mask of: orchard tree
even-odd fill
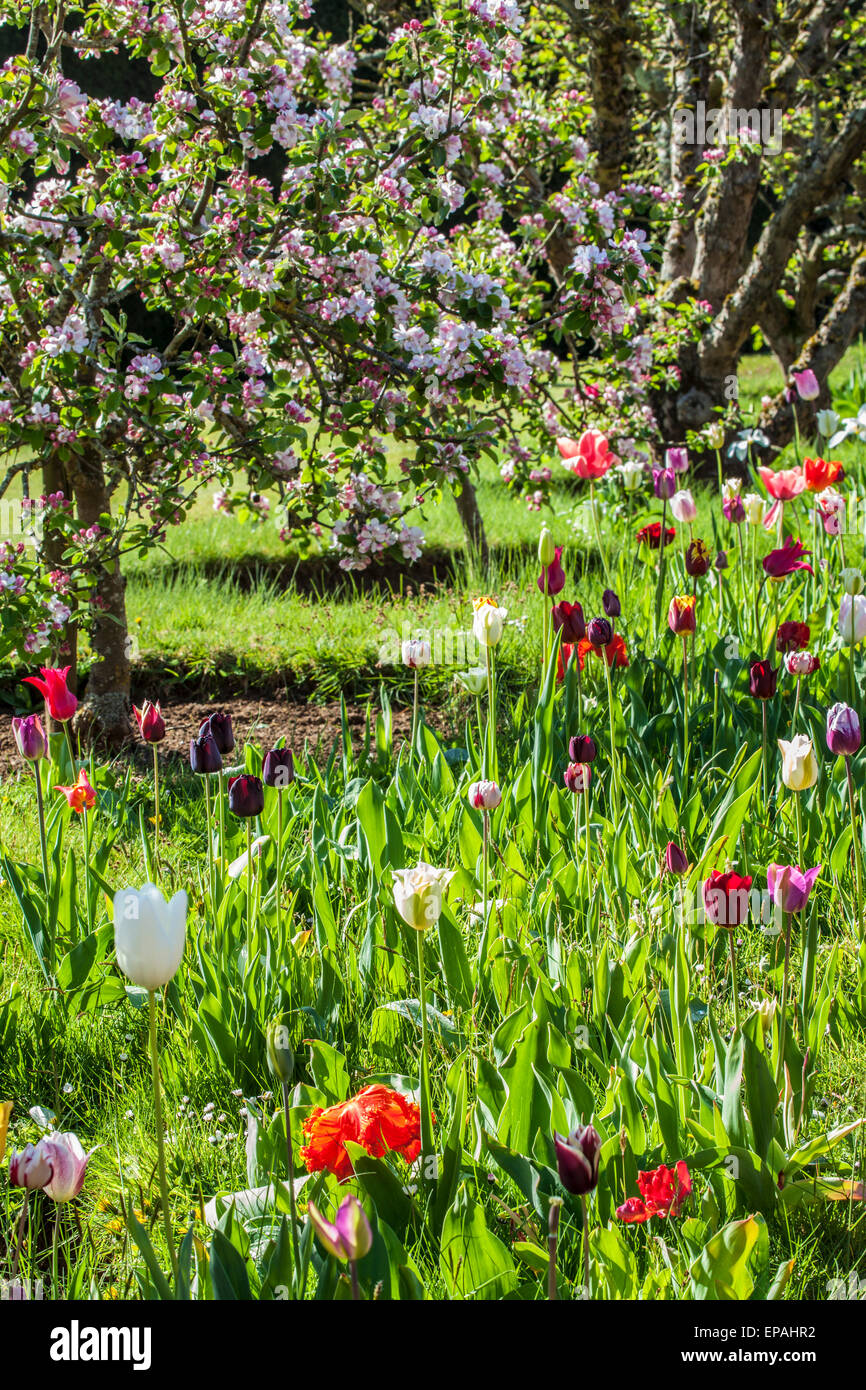
[[[20,31],[19,49],[0,69],[2,208],[0,212],[0,444],[7,459],[0,494],[17,478],[30,496],[32,474],[41,473],[43,492],[73,502],[75,529],[54,539],[47,565],[82,563],[93,584],[78,623],[89,622],[93,656],[83,714],[112,739],[126,734],[130,673],[121,557],[135,547],[160,544],[205,486],[217,485],[223,507],[273,505],[286,538],[299,546],[329,535],[344,569],[363,568],[382,555],[418,556],[424,535],[404,519],[409,510],[453,489],[473,540],[485,544],[470,479],[483,450],[498,458],[505,477],[540,503],[554,437],[590,421],[599,391],[584,392],[579,357],[599,341],[640,393],[645,387],[636,302],[647,278],[643,233],[630,230],[631,203],[643,190],[605,192],[595,180],[586,139],[587,102],[560,74],[542,92],[517,78],[527,61],[516,0],[464,0],[400,22],[384,37],[380,25],[362,25],[341,45],[316,30],[307,0],[104,0],[87,4],[0,4],[0,18]],[[107,55],[128,59],[151,80],[147,98],[91,95],[87,75]],[[19,651],[37,652],[42,631],[21,629]],[[399,472],[388,468],[388,449],[400,455]]]

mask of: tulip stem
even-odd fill
[[[797,680],[795,698],[795,702],[792,719],[791,728],[791,737],[793,738],[796,733],[796,726],[800,700],[801,688],[801,676],[798,675]]]
[[[283,861],[283,791],[278,787],[277,824],[277,849],[276,872],[276,911],[277,941],[281,942],[281,902]]]
[[[488,701],[488,717],[487,734],[484,758],[484,766],[482,774],[484,778],[496,780],[496,731],[494,662],[492,649],[488,644],[485,648],[487,675]]]
[[[584,1295],[588,1300],[590,1291],[590,1263],[588,1214],[586,1193],[581,1195],[582,1225],[583,1270],[584,1288]]]
[[[586,863],[587,893],[588,899],[591,893],[590,875],[591,853],[590,807],[590,795],[588,786],[584,794],[585,810],[585,849]]]
[[[246,816],[247,863],[246,903],[247,909],[247,935],[248,947],[252,947],[253,915],[253,865],[252,842],[252,816]]]
[[[152,743],[154,787],[154,859],[158,860],[160,814],[159,781],[158,749],[157,743]]]
[[[666,519],[667,497],[663,495],[662,502],[662,515],[659,546],[659,555],[654,616],[654,637],[657,641],[661,614],[661,607],[664,581],[665,559]]]
[[[855,689],[854,662],[854,651],[853,630],[854,618],[852,613],[851,621],[852,627],[852,640],[849,646],[848,680],[849,694],[848,704],[853,708],[855,707]]]
[[[69,721],[65,721],[62,726],[64,731],[67,747],[69,753],[71,764],[72,780],[76,781],[76,757],[72,741],[70,726]]]
[[[293,1259],[293,1268],[297,1280],[299,1267],[299,1246],[297,1228],[297,1218],[294,1179],[294,1163],[288,1083],[282,1080],[282,1093],[286,1132],[287,1174],[290,1202],[291,1235]]]
[[[426,1003],[426,985],[424,961],[424,931],[420,928],[416,933],[417,956],[419,983],[419,1002],[421,1017],[420,1102],[421,1120],[420,1124],[421,1136],[421,1147],[420,1162],[422,1181],[431,1176],[428,1168],[429,1158],[433,1154],[428,1056],[428,1025]]]
[[[768,774],[767,757],[768,749],[767,726],[767,715],[766,700],[761,700],[762,714],[762,797],[766,814],[768,806]]]
[[[548,1270],[548,1301],[557,1301],[558,1296],[557,1285],[557,1251],[558,1231],[562,1202],[561,1198],[555,1197],[551,1199],[549,1208],[548,1231],[548,1253],[549,1257]]]
[[[592,480],[590,480],[590,504],[597,547],[599,552],[606,586],[610,588],[606,556],[601,537],[595,501],[594,488]]]
[[[218,772],[218,798],[219,820],[219,854],[220,874],[224,873],[226,865],[225,800],[225,787],[223,770],[221,766]]]
[[[618,827],[620,802],[617,757],[615,741],[615,724],[613,695],[611,675],[606,650],[602,649],[600,653],[605,672],[608,694],[610,741],[610,753],[613,799],[613,815],[614,825]]]
[[[418,730],[419,708],[419,671],[416,665],[413,673],[414,677],[413,684],[413,710],[411,732],[411,740],[410,755],[413,759],[415,755],[416,742]]]
[[[543,685],[547,662],[549,642],[548,634],[549,616],[548,604],[549,600],[549,575],[548,566],[543,566],[543,594],[542,639],[541,681]]]
[[[155,1114],[158,1160],[158,1165],[163,1224],[171,1264],[176,1284],[179,1276],[179,1266],[172,1232],[168,1185],[166,1173],[164,1128],[157,1045],[156,1008],[155,992],[151,989],[148,993],[149,1009],[149,1034]]]
[[[211,797],[209,774],[204,773],[206,804],[207,847],[208,885],[212,908],[214,905],[214,880],[213,857]]]
[[[489,815],[485,808],[482,814],[483,833],[482,838],[482,940],[486,940],[487,931],[488,899]]]
[[[845,762],[855,859],[856,888],[857,900],[857,923],[859,939],[862,943],[864,937],[863,912],[863,876],[862,853],[858,820],[856,812],[856,803],[851,766],[850,756],[846,755]]]
[[[689,732],[689,676],[688,637],[684,634],[682,639],[683,645],[684,710],[684,747],[683,770],[683,793],[684,803],[688,793],[688,771],[690,747]]]
[[[25,1186],[24,1191],[24,1201],[17,1225],[15,1254],[14,1254],[10,1280],[13,1284],[17,1277],[18,1270],[26,1233],[26,1227],[29,1210],[29,1191]]]
[[[780,1087],[784,1084],[785,1066],[785,1058],[787,1035],[787,1008],[789,985],[790,948],[791,944],[792,914],[784,913],[786,921],[785,954],[784,961],[779,1043],[779,1055],[776,1074],[776,1084]]]
[[[41,857],[46,898],[46,903],[49,896],[49,875],[47,845],[45,822],[43,793],[41,781],[41,763],[36,759],[33,763],[33,769],[36,785],[37,807],[39,824]]]
[[[357,1261],[353,1259],[349,1261],[349,1266],[353,1301],[360,1301],[361,1296],[360,1289],[357,1266]]]
[[[740,1029],[740,1018],[735,940],[735,928],[728,928],[731,967],[731,974],[734,1014],[734,1027],[737,1033]]]

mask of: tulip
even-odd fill
[[[583,432],[578,441],[559,436],[556,441],[564,466],[581,479],[592,481],[603,476],[617,460],[615,455],[610,451],[607,439],[602,432],[596,429],[590,429]]]
[[[742,478],[737,476],[732,476],[724,481],[722,485],[722,495],[723,501],[729,501],[733,500],[741,495],[742,487]]]
[[[859,568],[847,567],[842,569],[840,577],[846,594],[851,596],[861,594],[866,586],[862,572]]]
[[[720,572],[728,568],[729,564],[727,552],[722,550],[717,553],[714,563],[716,570]]]
[[[0,1161],[2,1161],[6,1151],[6,1143],[9,1123],[14,1103],[6,1101],[0,1101]]]
[[[94,807],[96,800],[96,792],[90,783],[85,769],[81,767],[76,783],[70,786],[55,785],[54,789],[63,793],[71,809],[79,814]]]
[[[664,854],[665,869],[670,873],[676,876],[684,876],[688,870],[688,858],[680,845],[673,841],[669,841],[666,846]]]
[[[839,631],[845,644],[852,646],[861,642],[866,636],[866,597],[860,594],[846,594],[841,599],[838,625]]]
[[[610,644],[613,638],[613,630],[610,622],[604,618],[594,618],[587,625],[586,635],[592,646],[598,649],[606,647]]]
[[[48,705],[50,717],[59,723],[64,723],[72,719],[78,705],[77,697],[67,688],[67,678],[70,666],[63,668],[40,668],[42,678],[34,677],[25,677],[24,681],[33,685],[42,693]]]
[[[819,770],[812,742],[807,736],[801,734],[788,741],[779,739],[778,744],[783,757],[782,779],[785,786],[791,790],[799,792],[809,789],[817,782]]]
[[[393,871],[393,892],[395,904],[398,912],[407,925],[418,931],[423,931],[437,923],[442,910],[444,889],[453,876],[453,872],[433,867],[422,861],[413,868]]]
[[[496,601],[488,596],[473,600],[474,615],[473,620],[473,631],[477,641],[484,647],[495,647],[502,638],[507,610],[497,605]]]
[[[820,667],[820,661],[818,657],[805,650],[787,652],[783,661],[789,674],[799,677],[812,674]]]
[[[677,521],[684,524],[691,524],[697,519],[697,508],[691,491],[686,489],[675,492],[671,498],[671,512]]]
[[[604,611],[607,617],[611,619],[615,619],[621,616],[621,606],[620,601],[616,593],[610,589],[605,589],[602,600]]]
[[[164,740],[166,733],[166,726],[161,713],[160,702],[154,704],[146,700],[141,711],[133,705],[133,711],[142,738],[147,742],[154,744]]]
[[[190,765],[193,773],[205,775],[218,772],[222,767],[222,758],[212,733],[208,730],[198,738],[190,741]]]
[[[746,518],[746,512],[742,497],[738,496],[724,499],[722,505],[723,513],[730,522],[736,525],[742,524]]]
[[[211,733],[219,753],[224,756],[232,752],[235,747],[231,715],[219,710],[201,722],[200,729],[200,738],[207,731]]]
[[[720,872],[713,870],[709,878],[703,883],[702,894],[707,919],[714,924],[729,927],[741,925],[748,916],[749,910],[749,895],[752,883],[752,876],[741,876],[732,871]]]
[[[700,577],[706,575],[710,567],[710,559],[706,544],[700,539],[694,539],[687,548],[685,555],[685,567],[687,574],[691,577]]]
[[[778,669],[772,667],[768,661],[760,660],[753,663],[750,667],[750,679],[749,692],[752,696],[761,700],[769,700],[776,694],[777,685]]]
[[[746,519],[751,526],[756,526],[760,525],[763,519],[765,508],[764,500],[758,494],[750,493],[744,496],[742,501]]]
[[[566,788],[570,793],[577,794],[585,792],[589,789],[592,774],[591,765],[577,762],[570,762],[564,774],[564,781]]]
[[[838,428],[841,418],[835,410],[831,409],[822,409],[816,413],[816,421],[819,432],[827,440]]]
[[[502,798],[501,790],[495,781],[483,780],[471,784],[468,789],[468,799],[471,806],[476,809],[481,809],[487,813],[500,805]]]
[[[590,763],[594,761],[597,755],[597,746],[590,735],[578,735],[571,738],[569,744],[569,760],[573,763]]]
[[[689,466],[688,452],[686,448],[682,446],[674,446],[666,450],[665,459],[666,468],[676,473],[683,473],[687,471]]]
[[[807,490],[816,493],[821,493],[830,488],[845,475],[843,464],[839,461],[805,458],[803,468]],[[844,508],[844,499],[841,500]]]
[[[75,1133],[54,1131],[39,1141],[36,1147],[41,1156],[50,1166],[52,1171],[50,1181],[44,1185],[44,1192],[56,1203],[64,1203],[75,1198],[83,1187],[88,1163],[93,1151],[86,1154]]]
[[[777,652],[784,653],[803,649],[808,645],[810,638],[810,629],[807,623],[795,621],[788,621],[779,625],[776,632],[775,644]]]
[[[829,751],[835,756],[850,757],[857,753],[861,745],[861,730],[858,715],[854,710],[844,703],[837,703],[828,710],[826,725],[826,740]]]
[[[779,470],[775,472],[770,468],[761,466],[758,470],[759,475],[769,495],[778,501],[786,501],[791,500],[805,491],[806,483],[805,475],[801,467]]]
[[[592,1125],[579,1126],[565,1138],[554,1131],[554,1144],[560,1180],[568,1193],[582,1197],[596,1188],[598,1183],[602,1139]]]
[[[537,577],[537,585],[542,594],[553,596],[561,592],[565,585],[565,575],[560,562],[563,547],[555,547],[553,558],[549,565],[543,567],[541,574]]]
[[[676,475],[673,469],[666,469],[652,468],[654,494],[658,498],[665,501],[672,499],[676,491]]]
[[[262,780],[254,775],[245,774],[229,778],[228,804],[232,813],[242,818],[248,819],[260,815],[264,808],[264,794]]]
[[[675,596],[671,601],[668,614],[668,624],[671,631],[676,636],[696,632],[695,601],[694,596],[688,595],[686,596]]]
[[[26,761],[35,762],[41,759],[45,755],[47,748],[47,742],[44,730],[38,715],[34,715],[12,718],[12,729],[14,738],[20,754]]]
[[[552,608],[551,613],[554,632],[562,632],[562,643],[567,644],[573,644],[578,642],[586,636],[586,624],[582,608],[579,603],[572,604],[563,601]]]
[[[645,473],[644,465],[633,461],[626,461],[620,465],[618,471],[622,479],[624,490],[628,493],[633,493],[639,488]]]
[[[547,526],[543,526],[539,538],[538,555],[538,559],[543,568],[547,568],[553,563],[556,552],[555,547],[554,540],[551,532]]]
[[[820,865],[803,871],[797,866],[784,866],[771,863],[768,869],[768,890],[773,901],[783,912],[794,913],[802,911],[807,902],[813,885],[821,869]]]
[[[401,657],[403,665],[410,669],[416,670],[430,665],[432,661],[432,653],[430,641],[415,638],[404,641],[401,647]]]
[[[816,399],[820,393],[820,387],[814,372],[808,368],[792,374],[795,387],[801,400],[808,401]]]
[[[10,1186],[23,1188],[28,1191],[43,1190],[53,1177],[53,1168],[43,1149],[38,1145],[27,1143],[23,1151],[13,1153],[10,1158],[9,1179]]]
[[[116,891],[114,898],[113,911],[117,960],[122,972],[140,988],[153,991],[164,986],[174,977],[184,953],[187,909],[187,893],[180,889],[167,904],[156,885],[146,883],[139,891],[129,888]]]
[[[486,687],[487,681],[487,675],[485,669],[479,666],[456,673],[456,679],[469,693],[478,697]]]
[[[367,1254],[372,1247],[373,1235],[370,1223],[358,1199],[350,1193],[341,1203],[333,1223],[327,1221],[318,1210],[313,1202],[309,1202],[308,1209],[313,1227],[321,1243],[330,1254],[339,1260],[353,1265]]]
[[[805,549],[800,541],[788,536],[783,547],[775,549],[768,554],[762,562],[765,573],[772,579],[778,580],[803,569],[814,575],[811,565],[802,558],[813,553]]]
[[[287,747],[271,749],[266,755],[264,761],[262,779],[265,785],[283,792],[294,780],[295,775],[292,749]]]
[[[662,527],[660,522],[654,522],[646,525],[637,531],[636,538],[638,544],[646,544],[650,549],[657,550],[661,548],[662,542]],[[669,545],[674,539],[676,535],[676,528],[670,527],[664,530],[664,546]]]

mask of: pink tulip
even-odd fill
[[[583,479],[593,480],[602,477],[618,459],[610,450],[606,436],[600,430],[590,429],[583,432],[578,442],[566,437],[559,437],[556,442],[565,466],[577,476]]]
[[[71,1132],[62,1133],[55,1131],[39,1141],[36,1150],[50,1165],[52,1170],[51,1180],[44,1187],[46,1194],[58,1203],[64,1203],[76,1197],[83,1187],[87,1166],[93,1150],[86,1154],[76,1135]]]
[[[810,369],[806,369],[800,372],[793,373],[793,380],[798,394],[803,401],[810,401],[816,399],[820,393],[820,387],[815,373]]]

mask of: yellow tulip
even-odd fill
[[[0,1102],[0,1160],[1,1162],[5,1154],[7,1133],[9,1122],[13,1107],[13,1102]]]

